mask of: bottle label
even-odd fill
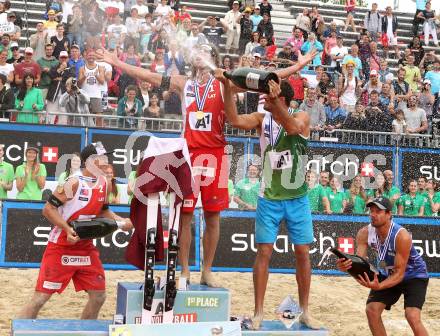
[[[259,85],[260,75],[255,73],[250,72],[250,73],[247,74],[246,79],[246,84],[247,88],[255,90],[257,90],[259,89]]]

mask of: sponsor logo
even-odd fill
[[[197,322],[197,314],[195,313],[188,313],[184,314],[175,314],[174,316],[173,323],[193,323]],[[162,323],[163,319],[163,315],[155,315],[153,316],[152,317],[152,324],[157,324]],[[142,323],[142,319],[139,315],[138,317],[135,317],[134,322],[136,324],[140,324]]]
[[[58,160],[58,147],[43,147],[42,152],[42,162],[47,163],[56,163]]]
[[[167,230],[163,230],[163,235],[164,249],[167,249],[168,248],[169,236],[169,231]]]
[[[365,162],[361,164],[361,176],[364,177],[373,177],[375,176],[374,171],[374,165],[373,163],[369,163]]]
[[[194,201],[192,200],[184,200],[183,208],[184,207],[193,207]]]
[[[89,190],[85,188],[81,188],[79,195],[82,196],[89,196]]]
[[[63,266],[89,266],[91,265],[91,261],[90,256],[73,256],[63,255],[61,258],[61,262]]]
[[[339,237],[338,240],[338,249],[343,252],[346,253],[353,254],[354,252],[354,239],[350,237]]]
[[[185,300],[185,306],[187,307],[208,308],[218,308],[220,303],[218,297],[208,297],[199,296],[195,297],[187,297]]]
[[[425,176],[428,180],[430,179],[434,179],[440,181],[440,168],[436,166],[434,166],[424,165],[420,167],[420,173]]]
[[[62,285],[62,283],[52,282],[48,281],[44,281],[43,285],[43,289],[44,288],[52,290],[56,290],[61,289]]]
[[[82,196],[78,197],[80,201],[89,201],[89,198],[87,197],[80,197]]]

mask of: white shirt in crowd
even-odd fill
[[[343,46],[341,47],[336,46],[331,49],[330,54],[332,56],[342,56],[342,58],[340,61],[342,62],[343,57],[346,55],[348,55],[348,48]],[[335,62],[332,58],[331,67],[336,67],[336,60]]]
[[[406,129],[406,124],[405,120],[400,121],[396,119],[394,119],[392,123],[393,129],[394,132],[400,134],[404,133],[405,127]]]
[[[171,7],[167,5],[162,5],[160,2],[156,8],[155,13],[161,16],[166,16],[173,12],[172,11]]]
[[[121,36],[121,34],[125,34],[127,33],[127,29],[125,25],[121,24],[117,25],[118,24],[112,24],[108,26],[107,31],[108,33],[112,33],[116,39],[119,39]]]
[[[141,17],[145,17],[145,16],[148,12],[148,6],[144,5],[137,5],[137,4],[131,7],[132,8],[136,8],[138,12],[138,15]]]
[[[67,24],[67,20],[68,16],[73,14],[73,6],[75,4],[71,1],[70,0],[66,0],[62,5],[63,12],[62,13],[62,23]]]

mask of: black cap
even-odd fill
[[[379,209],[383,210],[392,211],[393,206],[389,199],[385,197],[378,197],[374,199],[366,204],[367,207],[371,207],[372,205],[376,205]]]
[[[114,152],[107,152],[101,142],[95,142],[97,143],[92,143],[88,145],[82,150],[80,154],[81,160],[84,164],[88,158],[93,155],[107,155],[112,153]]]

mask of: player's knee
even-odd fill
[[[96,305],[103,305],[106,299],[106,292],[91,292],[93,293],[89,293],[89,299]]]
[[[420,312],[414,310],[410,310],[406,309],[405,312],[405,317],[410,325],[415,325],[421,322],[421,319]]]
[[[270,259],[272,252],[273,248],[271,244],[260,244],[258,247],[257,252],[257,256],[261,259]]]
[[[35,294],[29,304],[31,305],[33,309],[41,309],[51,296],[52,295],[39,294]]]
[[[375,320],[380,319],[381,315],[381,310],[373,305],[367,305],[366,308],[366,314],[369,320]]]

